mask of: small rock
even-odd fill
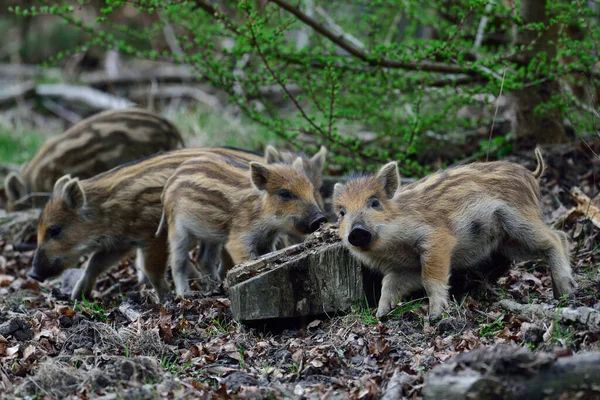
[[[72,317],[71,317],[64,315],[60,317],[59,318],[59,323],[61,328],[68,328],[72,327],[73,323],[73,321]]]
[[[536,326],[535,326],[528,328],[523,334],[523,339],[525,343],[538,344],[542,342],[543,341],[544,329],[541,328]]]
[[[0,325],[0,335],[6,337],[12,335],[16,339],[20,341],[25,341],[33,339],[33,332],[28,322],[20,318],[14,318]]]
[[[444,333],[453,332],[457,331],[458,321],[455,317],[448,317],[446,318],[442,318],[437,324],[437,326],[439,333]]]
[[[228,390],[235,392],[242,386],[258,386],[259,383],[256,377],[247,373],[243,372],[235,372],[224,378],[222,382],[226,385]]]
[[[279,365],[284,365],[290,363],[292,360],[292,353],[286,349],[280,349],[275,352],[274,357],[276,361]]]

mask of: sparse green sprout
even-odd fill
[[[75,301],[74,305],[74,309],[79,312],[87,316],[91,319],[95,321],[102,322],[106,323],[108,320],[106,307],[99,303],[95,300],[92,302],[84,297],[79,301]]]

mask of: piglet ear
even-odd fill
[[[399,175],[397,162],[393,161],[386,164],[380,169],[376,177],[381,184],[387,197],[391,199],[400,185],[400,175]]]
[[[68,174],[67,174],[58,179],[55,183],[53,191],[53,197],[56,198],[60,197],[62,194],[65,184],[71,180],[72,179],[70,175]]]
[[[10,172],[5,179],[5,190],[7,198],[10,202],[15,202],[27,195],[27,190],[26,185],[22,178],[14,172]]]
[[[265,161],[267,164],[271,164],[281,162],[281,155],[279,151],[276,148],[271,145],[267,145],[265,149]]]
[[[270,173],[268,167],[260,163],[256,162],[250,162],[249,166],[250,168],[251,179],[254,186],[259,190],[265,190],[268,182]]]
[[[86,199],[84,191],[80,184],[79,179],[75,178],[66,183],[63,188],[62,197],[65,202],[70,208],[74,209],[78,209],[83,207],[86,203]]]
[[[297,157],[292,164],[292,166],[296,169],[300,171],[304,171],[304,163],[301,157]]]
[[[310,160],[311,169],[315,171],[322,172],[323,169],[325,164],[327,152],[327,150],[325,146],[321,146],[320,149]]]
[[[335,183],[333,190],[332,198],[335,199],[340,195],[345,186],[343,183],[337,182],[339,183]]]

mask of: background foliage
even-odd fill
[[[472,140],[478,144],[471,153],[503,152],[514,143],[564,143],[572,133],[581,136],[597,133],[597,109],[599,10],[597,2],[524,0],[520,2],[488,0],[437,0],[424,3],[416,0],[303,0],[241,1],[109,0],[100,2],[58,3],[54,1],[32,1],[29,7],[13,6],[10,11],[21,18],[34,20],[44,15],[58,16],[78,35],[68,35],[70,44],[46,61],[48,65],[63,62],[66,58],[92,48],[117,49],[122,54],[138,58],[169,61],[191,65],[202,80],[227,92],[230,100],[247,116],[301,149],[313,151],[323,143],[331,150],[333,164],[344,170],[374,165],[395,158],[407,174],[421,174],[429,151]],[[119,15],[134,8],[140,17],[138,25],[119,21]],[[98,12],[94,19],[82,18],[81,9],[93,6]],[[173,37],[165,43],[165,27],[172,30]]]

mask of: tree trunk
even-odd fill
[[[553,96],[560,94],[560,88],[558,80],[548,80],[539,84],[511,92],[514,98],[515,124],[514,129],[517,139],[533,145],[541,143],[548,144],[563,143],[568,140],[563,122],[562,111],[557,108],[552,108],[541,113],[534,111],[540,106],[552,101]],[[545,53],[546,62],[553,59],[557,53],[556,48],[559,28],[558,24],[549,25],[550,16],[546,6],[546,0],[522,0],[520,4],[520,13],[524,24],[535,23],[544,23],[546,29],[540,38],[536,40],[538,33],[530,29],[515,30],[515,45],[527,45],[534,42],[529,50],[523,52],[523,58],[519,60],[521,65],[528,65],[534,59],[537,54]]]

